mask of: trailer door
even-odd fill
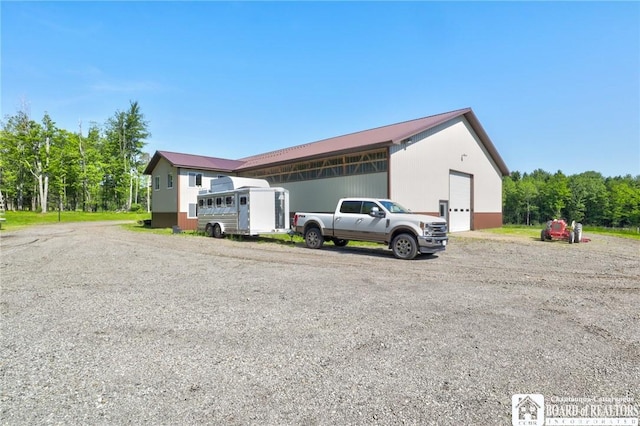
[[[249,205],[248,194],[240,194],[239,199],[238,222],[238,231],[249,231]]]

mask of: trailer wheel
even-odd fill
[[[311,227],[306,230],[304,236],[305,242],[307,247],[313,249],[318,249],[322,247],[324,242],[324,238],[319,228],[315,227]]]
[[[541,230],[540,239],[544,242],[546,238],[546,235],[545,230]]]
[[[391,246],[393,252],[395,257],[400,259],[409,260],[415,258],[417,254],[417,243],[415,238],[411,235],[407,233],[403,233],[396,236],[393,240]]]
[[[333,242],[335,246],[339,247],[343,247],[347,245],[349,241],[350,240],[342,239],[334,239]]]
[[[216,238],[222,238],[223,236],[223,232],[222,234],[221,228],[219,224],[215,224],[213,227],[213,237]]]
[[[205,235],[208,237],[213,237],[213,228],[211,224],[207,224],[205,228]]]

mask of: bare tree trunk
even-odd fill
[[[128,202],[126,208],[127,212],[131,209],[133,196],[133,184],[134,180],[133,178],[133,174],[131,170],[129,170],[129,175],[130,179],[129,190]]]
[[[81,159],[80,164],[81,164],[82,178],[82,210],[83,212],[87,211],[87,202],[89,197],[88,192],[87,186],[87,182],[86,163],[85,156],[82,144],[82,123],[80,120],[79,127],[79,150]]]
[[[140,183],[138,173],[137,175],[137,172],[134,180],[135,182],[134,188],[134,192],[133,203],[134,201],[137,205],[139,202],[138,198],[138,194]]]
[[[34,184],[33,191],[33,195],[31,198],[31,211],[35,211],[37,210],[38,198],[38,193],[37,186],[38,185]]]

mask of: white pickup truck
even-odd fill
[[[448,239],[446,222],[441,218],[425,215],[415,214],[393,201],[385,199],[359,198],[343,198],[338,201],[335,213],[310,213],[296,212],[293,221],[293,230],[304,237],[306,246],[313,249],[320,249],[325,241],[330,240],[337,246],[344,246],[351,240],[377,242],[387,244],[397,258],[404,259],[413,259],[418,253],[431,254],[445,250]]]

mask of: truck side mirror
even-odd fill
[[[380,218],[384,218],[385,216],[385,212],[380,210],[378,207],[372,207],[370,212],[369,213],[370,216]]]

